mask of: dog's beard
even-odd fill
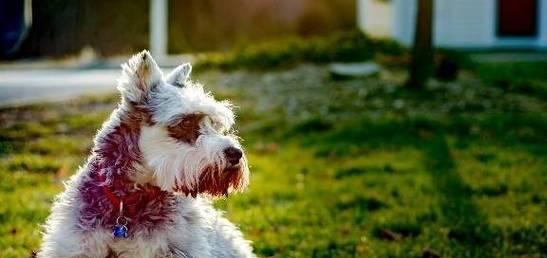
[[[238,191],[244,189],[248,183],[248,171],[246,161],[242,160],[240,165],[231,167],[223,168],[216,165],[206,166],[199,174],[199,179],[196,186],[190,187],[186,185],[175,183],[174,191],[189,195],[196,197],[198,193],[204,193],[213,196],[227,196],[232,191]]]

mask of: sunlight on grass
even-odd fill
[[[201,73],[199,79],[210,84],[220,99],[228,97],[239,106],[238,127],[247,150],[252,172],[249,191],[216,201],[215,206],[225,210],[228,218],[240,226],[260,256],[301,257],[422,257],[424,250],[433,250],[445,257],[539,257],[547,251],[547,190],[546,107],[537,96],[518,93],[502,93],[488,87],[463,83],[461,88],[446,83],[423,94],[408,92],[378,78],[343,82],[332,81],[321,67],[298,67],[290,71],[277,71],[274,75],[240,71],[228,74],[217,71]],[[0,257],[27,257],[40,241],[40,224],[44,222],[55,194],[62,190],[62,181],[67,179],[85,159],[91,147],[93,135],[114,106],[115,97],[83,99],[80,103],[58,104],[1,110],[6,117],[0,127]],[[396,99],[405,102],[402,108],[392,107]],[[362,84],[366,84],[366,94],[362,94]],[[337,98],[324,97],[326,91]],[[13,114],[26,114],[21,120]]]

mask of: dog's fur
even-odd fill
[[[233,134],[234,115],[228,102],[218,102],[198,84],[188,79],[192,67],[188,64],[181,65],[165,77],[149,53],[144,51],[132,57],[125,65],[117,85],[122,97],[118,107],[104,124],[95,139],[92,152],[87,162],[66,184],[66,190],[57,197],[45,226],[43,241],[37,256],[41,258],[78,257],[100,258],[113,257],[254,257],[250,243],[244,239],[241,232],[211,206],[210,197],[226,195],[230,192],[243,190],[248,184],[248,168],[245,156],[241,151],[236,163],[227,159],[226,148],[242,150],[238,140]],[[111,232],[119,213],[118,205],[110,200],[107,191],[125,201],[123,214],[128,220],[128,238],[115,238]]]

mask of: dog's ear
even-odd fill
[[[122,65],[122,74],[118,81],[118,89],[124,97],[133,102],[140,102],[151,88],[162,82],[161,81],[163,76],[160,69],[150,54],[147,50],[143,50],[143,51],[135,55],[127,62]]]
[[[180,87],[184,87],[185,82],[187,81],[191,72],[192,68],[192,67],[189,62],[184,64],[180,65],[173,70],[166,78],[166,82],[175,86]]]

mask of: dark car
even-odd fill
[[[32,23],[32,0],[0,0],[0,55],[9,55],[15,53],[25,38]]]

